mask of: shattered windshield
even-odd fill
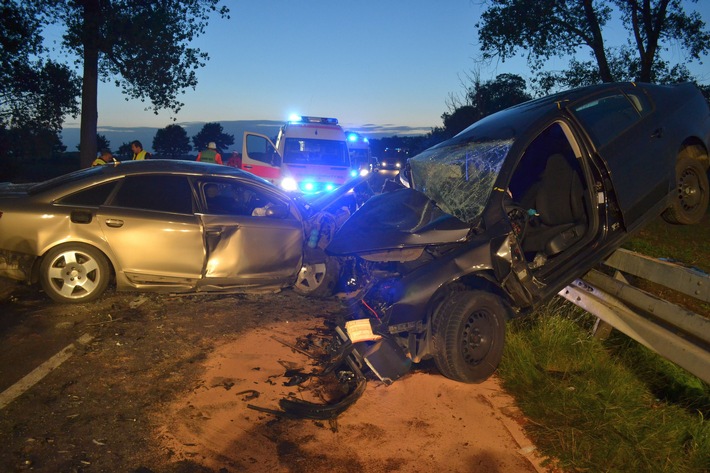
[[[481,214],[492,190],[503,162],[513,143],[512,139],[482,142],[471,141],[455,143],[449,146],[432,148],[414,157],[409,159],[414,187],[418,191],[422,192],[437,204],[444,211],[470,224]]]

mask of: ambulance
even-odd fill
[[[268,136],[251,132],[244,132],[241,168],[270,181],[288,191],[293,191],[309,194],[333,190],[350,178],[357,176],[357,170],[352,167],[344,131],[338,124],[338,120],[334,118],[301,116],[293,117],[281,127],[274,143]]]
[[[369,140],[358,133],[354,132],[346,132],[347,145],[349,152],[351,164],[354,168],[360,171],[366,170],[370,172],[375,171],[377,160],[372,156],[369,144]]]

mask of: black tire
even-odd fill
[[[692,158],[684,157],[678,160],[676,164],[676,185],[674,197],[669,208],[665,210],[662,216],[668,223],[685,225],[698,223],[707,211],[710,193],[709,189],[708,176],[700,161]]]
[[[293,286],[294,291],[304,296],[318,298],[328,297],[333,295],[340,276],[340,264],[336,258],[326,257],[323,262],[315,263],[304,263]]]
[[[109,265],[106,257],[98,250],[88,245],[79,243],[70,243],[58,246],[46,253],[40,266],[40,282],[47,295],[55,301],[63,303],[76,303],[93,301],[101,296],[107,288],[110,277]]]
[[[467,383],[483,382],[495,372],[502,358],[505,338],[505,323],[512,315],[512,311],[506,302],[499,297],[488,292],[478,290],[470,291],[456,292],[443,301],[434,319],[432,326],[432,337],[435,363],[443,375],[454,380]]]

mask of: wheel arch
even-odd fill
[[[500,286],[491,271],[478,271],[480,272],[470,273],[465,275],[440,287],[430,299],[427,311],[427,327],[430,328],[433,321],[437,314],[437,310],[441,305],[442,301],[455,292],[478,290],[489,292],[499,297],[512,307],[514,303],[509,296]],[[428,330],[430,336],[432,330]]]
[[[696,137],[689,137],[682,143],[677,155],[677,160],[679,160],[686,157],[694,159],[701,162],[706,171],[710,171],[710,157],[708,153],[708,150],[703,141]]]

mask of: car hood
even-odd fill
[[[341,256],[363,253],[369,253],[393,249],[451,243],[465,240],[469,230],[468,224],[444,212],[424,194],[412,189],[404,188],[392,192],[375,196],[369,200],[343,224],[330,243],[326,250],[329,254]]]

